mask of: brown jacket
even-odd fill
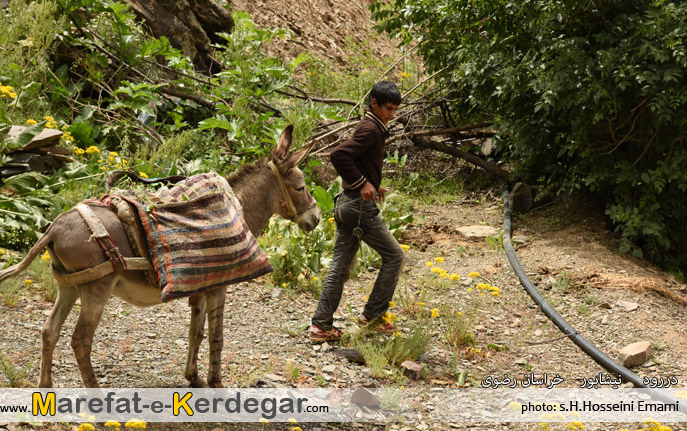
[[[382,176],[382,167],[384,156],[384,146],[385,140],[389,135],[388,129],[375,115],[368,111],[357,126],[351,138],[337,146],[330,154],[330,160],[343,181],[343,189],[359,191],[364,186],[365,182],[370,182],[376,190],[380,188]]]

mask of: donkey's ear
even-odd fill
[[[276,148],[272,152],[272,158],[274,162],[282,161],[286,158],[292,143],[293,131],[294,125],[288,125],[281,134]]]

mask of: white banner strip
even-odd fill
[[[165,389],[0,389],[0,422],[100,422],[115,421],[124,423],[133,420],[149,422],[316,422],[407,422],[432,421],[461,423],[470,422],[640,422],[651,420],[660,423],[687,422],[687,389],[673,388],[662,391],[675,399],[665,403],[651,399],[651,390],[635,389],[444,389],[440,388],[406,389],[389,387],[346,389],[289,388]]]

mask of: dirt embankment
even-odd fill
[[[248,12],[258,25],[274,29],[279,28],[289,29],[294,37],[288,39],[275,41],[267,50],[272,54],[277,54],[286,58],[293,58],[303,52],[310,52],[318,56],[331,60],[335,67],[354,66],[347,63],[348,57],[360,46],[369,46],[382,55],[396,52],[395,44],[372,29],[373,24],[368,7],[374,0],[316,0],[302,1],[280,0],[231,0],[232,8]]]

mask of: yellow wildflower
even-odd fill
[[[287,287],[287,283],[282,283],[282,287],[286,288]]]
[[[391,301],[390,300],[388,304],[389,308],[393,308],[395,307],[395,303]]]
[[[117,157],[118,155],[118,153],[113,151],[108,154],[112,157]]]
[[[109,156],[108,158],[109,162],[115,162],[115,157],[113,156]]]
[[[444,271],[440,273],[439,274],[440,278],[449,278],[449,274],[445,271]]]
[[[468,274],[468,277],[478,277],[480,276],[479,272],[473,271]]]
[[[94,415],[89,415],[87,419],[90,422],[95,422],[96,419]]]
[[[320,279],[316,276],[314,276],[313,278],[312,276],[312,281],[315,282],[319,280]]]
[[[472,288],[468,288],[467,290],[468,292],[472,292],[474,290]]]
[[[142,178],[147,178],[145,179],[149,178],[147,174],[143,172],[139,172],[139,176]]]
[[[453,272],[450,276],[450,280],[452,281],[456,281],[460,279],[460,276],[458,274],[454,273]]]
[[[85,152],[86,151],[82,149],[77,147],[78,148],[74,148],[74,153],[77,155],[83,155]]]
[[[0,255],[2,255],[6,254],[6,251],[4,249],[0,248]]]
[[[292,427],[291,430],[292,431],[302,431],[301,427],[297,426],[296,427]]]
[[[33,119],[27,119],[26,122],[27,125],[32,125],[37,124],[37,121]]]
[[[260,418],[259,422],[260,421],[262,423],[269,423],[269,421],[268,420],[264,418]]]
[[[395,335],[395,337],[400,337],[402,336],[401,332],[396,332]]]
[[[433,308],[431,311],[433,319],[434,318],[439,317],[440,314],[438,309],[437,308]]]
[[[54,121],[54,118],[51,116],[45,116],[42,118],[48,121]]]
[[[128,165],[128,162],[125,158],[124,160],[123,158],[122,163],[124,166]]]
[[[385,324],[392,323],[396,320],[396,315],[393,313],[388,311],[384,313],[381,318],[382,320]]]
[[[51,259],[50,258],[49,252],[47,250],[40,256],[41,260],[48,262],[47,261]]]
[[[145,429],[147,425],[145,421],[138,420],[134,419],[131,420],[125,423],[125,427],[130,428],[138,428]]]
[[[290,418],[286,420],[288,421],[286,422],[296,424],[297,422],[298,421],[294,418]]]
[[[687,399],[687,391],[680,391],[675,394],[675,396],[676,398]],[[2,254],[1,252],[0,254]]]
[[[67,125],[63,125],[61,128],[61,130],[66,132],[68,128],[68,126]]]
[[[24,282],[26,286],[30,286],[33,282],[32,280],[28,279],[27,278]]]
[[[417,302],[417,305],[423,307],[421,306],[425,306],[425,303],[423,302]]]
[[[500,297],[500,293],[495,291],[493,291],[492,290],[491,295],[496,297]]]
[[[335,221],[334,217],[329,217],[327,221],[329,222],[333,222]]]
[[[112,421],[108,421],[103,425],[106,427],[113,427],[117,428],[121,426],[121,425],[119,422],[110,420]]]
[[[439,274],[445,271],[442,268],[438,267],[434,266],[436,267],[432,267],[431,270],[432,274],[433,273]]]
[[[435,256],[434,261],[441,264],[442,263],[444,263],[444,258],[442,257],[436,257]]]
[[[522,406],[522,404],[516,401],[512,401],[508,404],[508,408],[515,411],[520,411]]]
[[[463,314],[463,313],[459,311],[458,310],[457,315],[462,316]]]
[[[95,428],[92,424],[88,423],[83,423],[78,427],[78,431],[91,431],[95,429]]]
[[[549,425],[547,423],[543,422],[542,422],[540,423],[539,424],[540,428],[544,430],[548,430],[549,429]]]
[[[401,246],[404,251],[408,251],[410,247],[411,246],[409,246],[405,244],[401,244]]]
[[[100,153],[100,149],[98,147],[94,146],[89,146],[85,151],[86,153],[91,154],[98,154]],[[99,162],[103,161],[101,160],[103,159],[99,159]]]
[[[431,267],[435,264],[433,262],[429,262],[429,261],[424,264],[428,267]]]

